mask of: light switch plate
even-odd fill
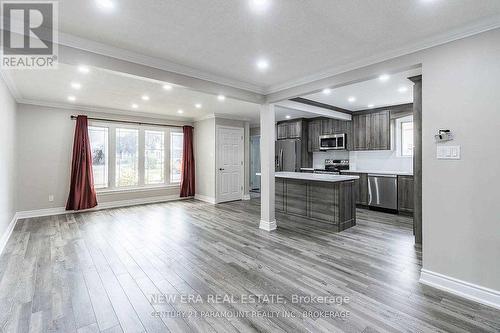
[[[459,146],[443,145],[437,145],[437,159],[448,159],[457,160],[461,158],[461,147]]]

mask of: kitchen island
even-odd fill
[[[356,224],[356,195],[354,183],[360,177],[356,176],[334,175],[291,172],[276,172],[275,175],[276,210],[280,213],[292,216],[297,216],[331,224],[333,225],[336,231],[342,231],[348,229]]]

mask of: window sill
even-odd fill
[[[178,184],[163,185],[157,186],[134,187],[126,188],[104,189],[100,189],[96,190],[97,195],[108,195],[124,193],[132,193],[147,192],[161,190],[165,190],[169,189],[180,188],[180,183]]]

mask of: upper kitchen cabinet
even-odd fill
[[[390,111],[387,110],[378,112],[361,114],[359,115],[353,115],[353,132],[354,150],[391,150],[390,135]]]
[[[305,126],[304,122],[302,119],[298,119],[300,120],[296,120],[283,122],[278,123],[277,128],[277,138],[278,140],[285,139],[298,139],[302,138],[303,132],[303,126]]]
[[[311,152],[316,152],[320,150],[319,142],[319,138],[322,134],[322,119],[317,118],[317,119],[310,120],[308,126],[309,131],[308,132],[308,151]]]

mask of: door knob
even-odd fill
[[[220,171],[226,170],[223,168],[219,168]]]

